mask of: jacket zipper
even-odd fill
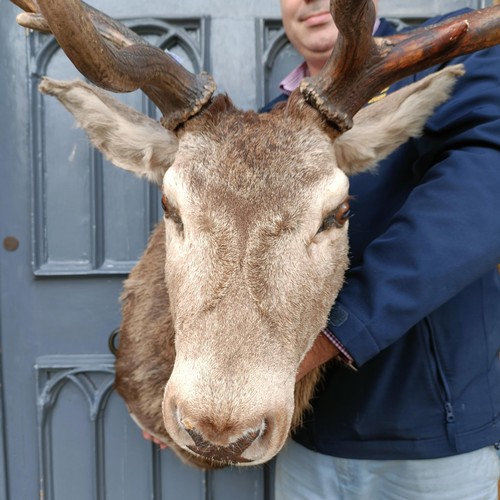
[[[455,451],[458,451],[455,423],[455,416],[452,401],[451,391],[450,389],[439,357],[432,325],[429,319],[427,316],[424,320],[428,330],[431,343],[431,354],[435,362],[437,373],[441,387],[442,387],[445,399],[444,408],[448,440]]]

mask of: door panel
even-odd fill
[[[0,401],[0,499],[29,500],[42,496],[47,500],[230,499],[249,500],[272,499],[272,465],[205,473],[183,465],[169,450],[163,451],[143,440],[113,388],[113,357],[107,350],[107,337],[120,321],[119,296],[124,278],[138,258],[160,213],[157,189],[109,165],[89,144],[84,134],[74,126],[72,117],[53,99],[41,96],[36,89],[42,74],[64,79],[78,76],[50,36],[28,33],[14,23],[18,8],[4,0],[0,1],[0,88],[3,98],[0,105],[0,340],[1,344]],[[256,108],[275,95],[278,82],[300,60],[285,39],[279,20],[279,1],[260,0],[229,5],[221,0],[153,1],[94,0],[91,4],[125,21],[153,43],[177,53],[188,68],[197,71],[204,69],[213,74],[221,91],[227,91],[241,108]],[[405,1],[386,0],[379,3],[384,14],[422,17],[464,6],[480,7],[482,1],[422,1],[411,5]],[[123,101],[155,117],[154,107],[138,92],[120,97]]]

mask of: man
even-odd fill
[[[276,460],[276,500],[315,499],[464,499],[496,500],[500,463],[494,444],[500,442],[500,280],[496,267],[500,259],[500,47],[452,60],[465,64],[467,74],[459,80],[453,96],[429,119],[423,137],[409,141],[378,166],[377,174],[362,174],[351,178],[352,207],[354,215],[350,223],[351,269],[325,329],[305,359],[298,376],[342,353],[343,363],[329,363],[310,415]],[[303,76],[316,74],[327,60],[338,34],[329,15],[329,0],[281,0],[283,22],[289,39],[306,61],[282,82],[283,94],[265,108],[270,109],[277,101],[284,101]],[[386,20],[380,18],[374,27],[376,36],[392,35],[397,29]],[[389,93],[438,69],[433,68],[391,86]]]

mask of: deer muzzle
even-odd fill
[[[201,390],[191,391],[183,385],[175,384],[175,378],[169,381],[166,387],[163,403],[163,420],[168,433],[178,445],[189,452],[218,464],[253,465],[265,462],[274,456],[282,447],[288,434],[293,410],[293,384],[289,389],[289,402],[284,397],[286,391],[276,398],[262,387],[263,394],[255,393],[254,387],[230,387],[214,388],[213,382]],[[277,384],[282,392],[283,384]]]

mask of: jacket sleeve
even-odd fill
[[[417,165],[423,176],[398,212],[394,214],[387,229],[366,247],[361,264],[351,269],[329,318],[328,326],[360,366],[404,335],[410,328],[484,274],[493,271],[500,258],[500,46],[452,61],[465,63],[466,75],[460,79],[450,100],[441,106],[429,120],[424,135],[415,142],[419,155]]]

